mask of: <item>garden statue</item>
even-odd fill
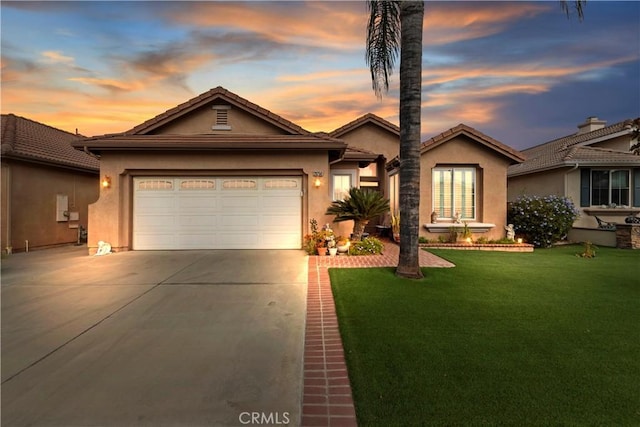
[[[506,235],[507,239],[511,240],[515,240],[515,234],[514,225],[512,224],[507,224],[509,225],[505,226],[505,230],[507,231]]]
[[[454,216],[454,223],[459,224],[461,223],[461,216],[460,212],[456,212]]]
[[[438,216],[436,211],[433,211],[431,215],[431,223],[437,223],[437,216]]]
[[[108,243],[103,241],[99,241],[98,244],[98,249],[95,255],[96,256],[100,256],[105,255],[111,253],[111,249],[112,249],[111,245]]]

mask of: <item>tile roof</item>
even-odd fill
[[[421,144],[421,153],[432,149],[460,135],[465,135],[475,140],[493,150],[511,159],[515,162],[521,162],[525,159],[522,153],[496,140],[473,128],[464,124],[459,124],[459,125],[429,139],[425,141]]]
[[[282,129],[291,134],[298,134],[300,135],[309,134],[310,132],[290,121],[235,94],[220,86],[218,86],[183,103],[162,113],[155,117],[125,132],[126,135],[141,134],[146,134],[163,125],[178,118],[179,117],[218,99],[222,99],[237,107],[245,110]]]
[[[593,147],[588,145],[627,134],[631,135],[632,129],[632,120],[626,120],[593,131],[580,134],[574,134],[559,138],[530,148],[522,151],[526,159],[523,163],[510,166],[508,172],[508,176],[515,176],[538,172],[563,167],[570,167],[578,163],[591,165],[608,164],[614,165],[618,164],[640,166],[640,157],[629,152]]]
[[[371,162],[376,160],[380,155],[369,150],[364,149],[357,147],[349,145],[347,146],[343,160],[350,161],[356,161]]]
[[[206,150],[254,150],[258,149],[269,150],[275,149],[282,150],[328,150],[343,153],[346,147],[345,143],[341,140],[318,134],[296,135],[249,135],[228,134],[218,135],[138,135],[115,134],[89,138],[75,142],[73,146],[77,149],[87,148],[96,153],[113,150],[118,151],[148,149],[171,151]]]
[[[386,130],[399,136],[400,131],[399,127],[388,121],[372,113],[368,113],[352,121],[329,133],[333,137],[340,137],[349,132],[365,124],[370,123],[374,124]]]
[[[81,151],[74,149],[71,143],[85,137],[83,136],[69,133],[35,121],[11,114],[1,114],[1,153],[3,157],[35,162],[90,171],[99,171],[99,160]]]

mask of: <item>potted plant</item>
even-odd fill
[[[339,236],[337,240],[337,246],[336,244],[337,252],[340,253],[347,253],[349,249],[350,245],[350,241],[342,236]]]
[[[328,247],[324,246],[324,242],[318,242],[318,245],[316,246],[316,250],[319,256],[326,256],[327,252],[327,248]]]

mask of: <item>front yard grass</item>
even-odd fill
[[[583,252],[582,246],[565,246],[526,254],[471,251],[436,250],[432,252],[455,263],[455,269],[424,268],[425,279],[418,281],[398,279],[391,268],[359,269],[331,269],[330,274],[352,387],[359,426],[477,425],[640,425],[640,251],[600,248],[593,259],[578,258],[575,254]]]

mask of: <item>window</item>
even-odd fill
[[[377,175],[377,163],[373,162],[368,165],[368,166],[359,168],[359,173],[360,177],[376,177]]]
[[[339,172],[332,173],[332,200],[343,200],[347,196],[349,191],[353,186],[355,172],[347,171],[341,171]]]
[[[475,219],[476,195],[476,172],[475,168],[435,168],[432,173],[433,177],[433,209],[441,219],[452,219],[459,212],[461,220]]]
[[[246,189],[248,190],[257,189],[257,184],[256,180],[248,179],[225,179],[222,184],[223,189],[234,189],[232,190],[241,189]]]
[[[182,180],[180,184],[180,189],[185,190],[206,190],[215,189],[215,180],[207,179],[191,179],[189,180]]]
[[[591,205],[611,205],[615,204],[616,206],[629,205],[630,183],[630,170],[591,170]]]
[[[148,179],[146,180],[142,180],[138,181],[138,190],[173,190],[173,180],[155,179]]]
[[[389,192],[390,208],[391,212],[395,213],[399,212],[399,175],[398,173],[389,176]]]
[[[372,162],[368,166],[359,168],[359,184],[360,188],[366,188],[374,190],[379,190],[379,181],[377,175],[377,168],[378,166],[376,162]]]

